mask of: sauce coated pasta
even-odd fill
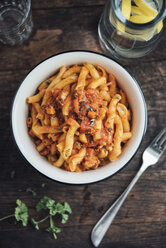
[[[114,75],[108,72],[101,66],[91,64],[87,62],[82,65],[61,66],[58,72],[40,84],[35,95],[27,98],[26,101],[29,107],[29,113],[27,120],[28,133],[34,140],[37,150],[41,155],[46,157],[53,166],[60,167],[68,171],[77,172],[93,169],[103,165],[109,161],[114,162],[122,152],[123,144],[127,142],[132,136],[131,129],[131,113],[125,92],[118,87],[116,79]]]

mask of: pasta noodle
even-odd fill
[[[132,136],[131,128],[132,114],[127,99],[127,95],[123,90],[119,88],[118,83],[114,75],[108,72],[100,65],[95,65],[87,62],[82,65],[60,66],[59,71],[45,80],[39,85],[35,94],[27,98],[26,101],[29,106],[29,113],[26,122],[29,134],[34,140],[37,150],[41,155],[46,157],[53,166],[72,172],[79,172],[94,169],[107,163],[115,161],[123,151],[123,146]]]

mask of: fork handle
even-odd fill
[[[92,242],[95,247],[98,247],[108,229],[115,217],[118,211],[127,197],[133,187],[136,183],[137,181],[146,169],[147,167],[142,164],[142,165],[137,173],[131,182],[126,189],[114,203],[106,212],[103,216],[97,223],[93,229],[92,231],[91,238]]]

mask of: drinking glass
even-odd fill
[[[0,40],[3,44],[12,45],[22,44],[24,41],[28,39],[32,32],[33,25],[31,11],[31,0],[0,0]]]
[[[154,50],[160,40],[163,29],[163,24],[162,20],[163,20],[165,16],[166,6],[166,0],[158,0],[152,1],[158,13],[156,17],[152,21],[145,23],[140,23],[142,24],[132,22],[125,18],[125,17],[122,13],[121,8],[122,0],[108,0],[105,5],[104,9],[99,22],[98,29],[99,40],[101,47],[106,54],[114,57],[120,60],[128,60],[144,56]]]

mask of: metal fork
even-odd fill
[[[164,128],[154,139],[150,145],[146,148],[143,154],[143,161],[142,165],[137,173],[131,182],[126,189],[121,195],[114,203],[106,212],[103,216],[97,223],[93,229],[91,234],[91,238],[92,242],[95,247],[98,247],[103,238],[112,222],[114,219],[118,211],[127,197],[129,193],[137,181],[143,173],[149,166],[154,164],[158,162],[159,159],[163,153],[166,148],[166,128]]]

